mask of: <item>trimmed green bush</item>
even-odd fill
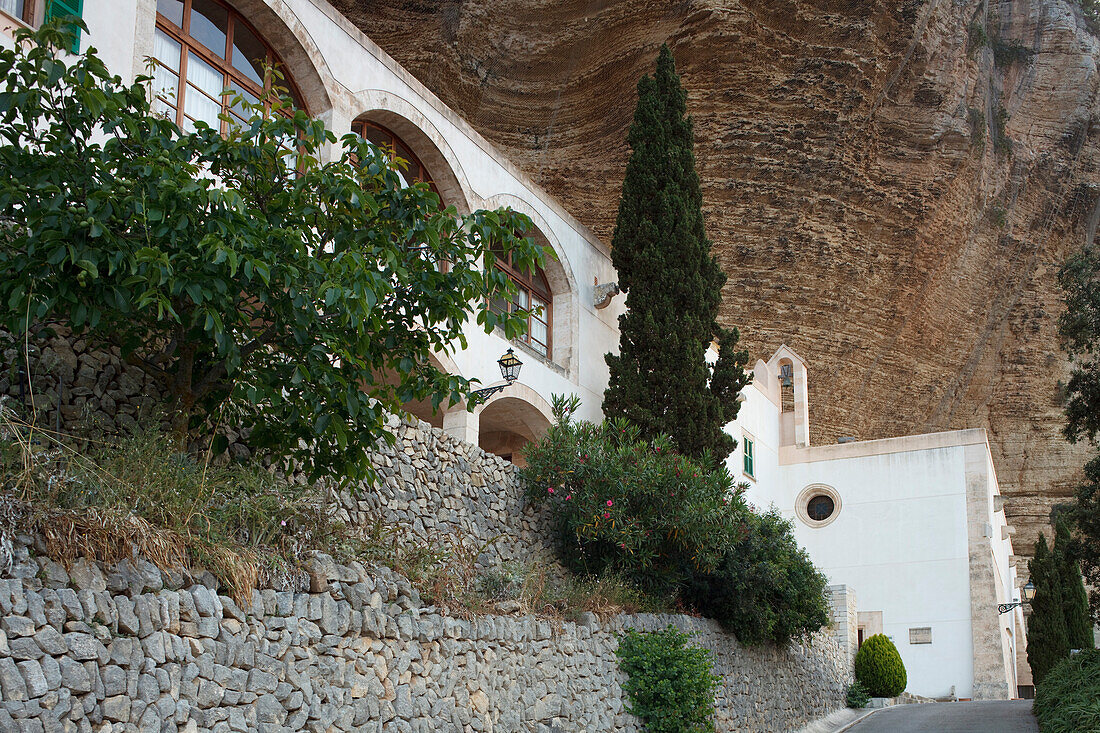
[[[1042,733],[1100,733],[1100,651],[1090,649],[1063,660],[1050,669],[1043,681],[1036,686],[1033,710]]]
[[[907,683],[907,676],[901,657],[892,641],[883,634],[876,634],[865,640],[857,653],[855,661],[855,676],[857,681],[864,686],[870,695],[876,697],[895,697],[904,691]]]
[[[722,679],[712,672],[713,663],[711,651],[688,644],[692,635],[678,630],[671,625],[662,631],[650,632],[627,631],[621,638],[616,653],[620,660],[620,668],[629,676],[623,687],[630,701],[627,711],[642,720],[648,733],[710,733],[714,732],[715,692]]]

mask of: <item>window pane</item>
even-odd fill
[[[1,10],[18,19],[22,19],[24,0],[0,0],[0,10]]]
[[[183,0],[157,0],[157,11],[182,29],[183,23],[184,4]]]
[[[188,58],[187,81],[212,97],[218,98],[226,87],[223,73],[219,70],[203,61],[195,53],[191,53]]]
[[[509,304],[507,300],[503,298],[493,298],[489,304],[489,309],[493,312],[499,314],[507,313],[509,309]]]
[[[162,102],[170,106],[176,106],[178,99],[178,78],[176,74],[161,66],[157,66],[154,71],[154,92],[157,100]]]
[[[547,303],[536,295],[531,294],[531,307],[532,313],[537,315],[541,320],[546,321],[548,316],[547,309]]]
[[[153,55],[156,60],[172,71],[178,72],[181,55],[181,45],[162,30],[157,29],[155,33]]]
[[[195,39],[220,56],[224,57],[226,52],[226,38],[228,30],[228,17],[226,9],[211,0],[193,0],[190,21],[190,36]]]
[[[521,288],[519,288],[516,295],[515,303],[518,309],[527,310],[529,306],[528,292]]]
[[[533,315],[530,319],[530,334],[532,342],[544,347],[548,342],[548,328],[545,322]],[[545,355],[545,349],[541,352]]]
[[[216,130],[221,126],[218,117],[221,111],[221,106],[204,95],[197,93],[192,89],[185,97],[185,115],[196,121],[203,121]],[[190,131],[195,129],[192,124],[184,123]]]
[[[235,21],[234,28],[234,38],[231,62],[232,66],[263,89],[264,86],[264,67],[267,57],[267,52],[263,43],[240,21]]]

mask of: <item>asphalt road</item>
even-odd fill
[[[900,705],[880,710],[850,728],[846,733],[1037,733],[1039,729],[1032,714],[1030,700],[998,701],[916,704]]]

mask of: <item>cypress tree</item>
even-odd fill
[[[645,74],[638,84],[638,106],[627,138],[632,151],[627,167],[612,245],[612,257],[629,310],[620,320],[620,355],[606,355],[610,378],[603,405],[606,417],[624,417],[638,426],[646,438],[669,433],[683,454],[700,457],[706,454],[720,464],[737,444],[721,428],[737,416],[737,395],[750,379],[744,372],[749,353],[736,350],[739,331],[720,327],[716,320],[726,277],[711,252],[704,228],[700,183],[695,170],[692,120],[686,116],[686,94],[676,73],[672,53],[666,44],[661,48],[654,77]],[[706,348],[716,339],[720,356],[712,368],[705,361]]]
[[[1029,565],[1030,578],[1036,589],[1027,631],[1027,656],[1035,685],[1039,684],[1048,671],[1062,659],[1068,656],[1069,647],[1064,614],[1059,570],[1044,538],[1042,534],[1035,545],[1035,554]]]
[[[1093,627],[1089,616],[1088,597],[1077,561],[1071,550],[1072,542],[1068,525],[1061,520],[1057,523],[1053,557],[1058,570],[1063,600],[1063,608],[1067,637],[1068,649],[1094,649]]]

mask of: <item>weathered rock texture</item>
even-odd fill
[[[623,678],[614,655],[618,635],[624,627],[655,629],[671,623],[699,634],[696,642],[716,652],[716,670],[725,680],[717,698],[719,730],[792,730],[841,706],[848,675],[845,654],[824,631],[806,645],[746,650],[709,622],[682,616],[628,616],[582,625],[529,618],[492,616],[463,621],[422,605],[415,590],[391,571],[325,564],[325,591],[312,593],[256,591],[244,607],[201,584],[180,588],[180,577],[140,561],[106,569],[82,560],[69,571],[43,557],[30,558],[26,544],[19,544],[15,564],[0,582],[0,731],[241,731],[496,731],[504,733],[535,731],[637,731],[636,719],[624,712]]]
[[[610,240],[628,150],[625,141],[640,75],[650,70],[662,41],[672,46],[689,95],[710,234],[728,275],[723,320],[741,327],[747,345],[760,356],[786,342],[811,361],[813,440],[827,443],[844,434],[870,438],[966,427],[988,427],[1010,521],[1019,526],[1016,550],[1027,554],[1052,505],[1068,495],[1087,451],[1064,444],[1057,384],[1067,373],[1054,336],[1060,301],[1054,275],[1062,258],[1093,236],[1098,216],[1097,42],[1066,0],[904,0],[893,2],[854,0],[563,0],[331,0],[333,4],[606,240]],[[1014,40],[1023,46],[1026,58],[996,66],[993,50]]]

